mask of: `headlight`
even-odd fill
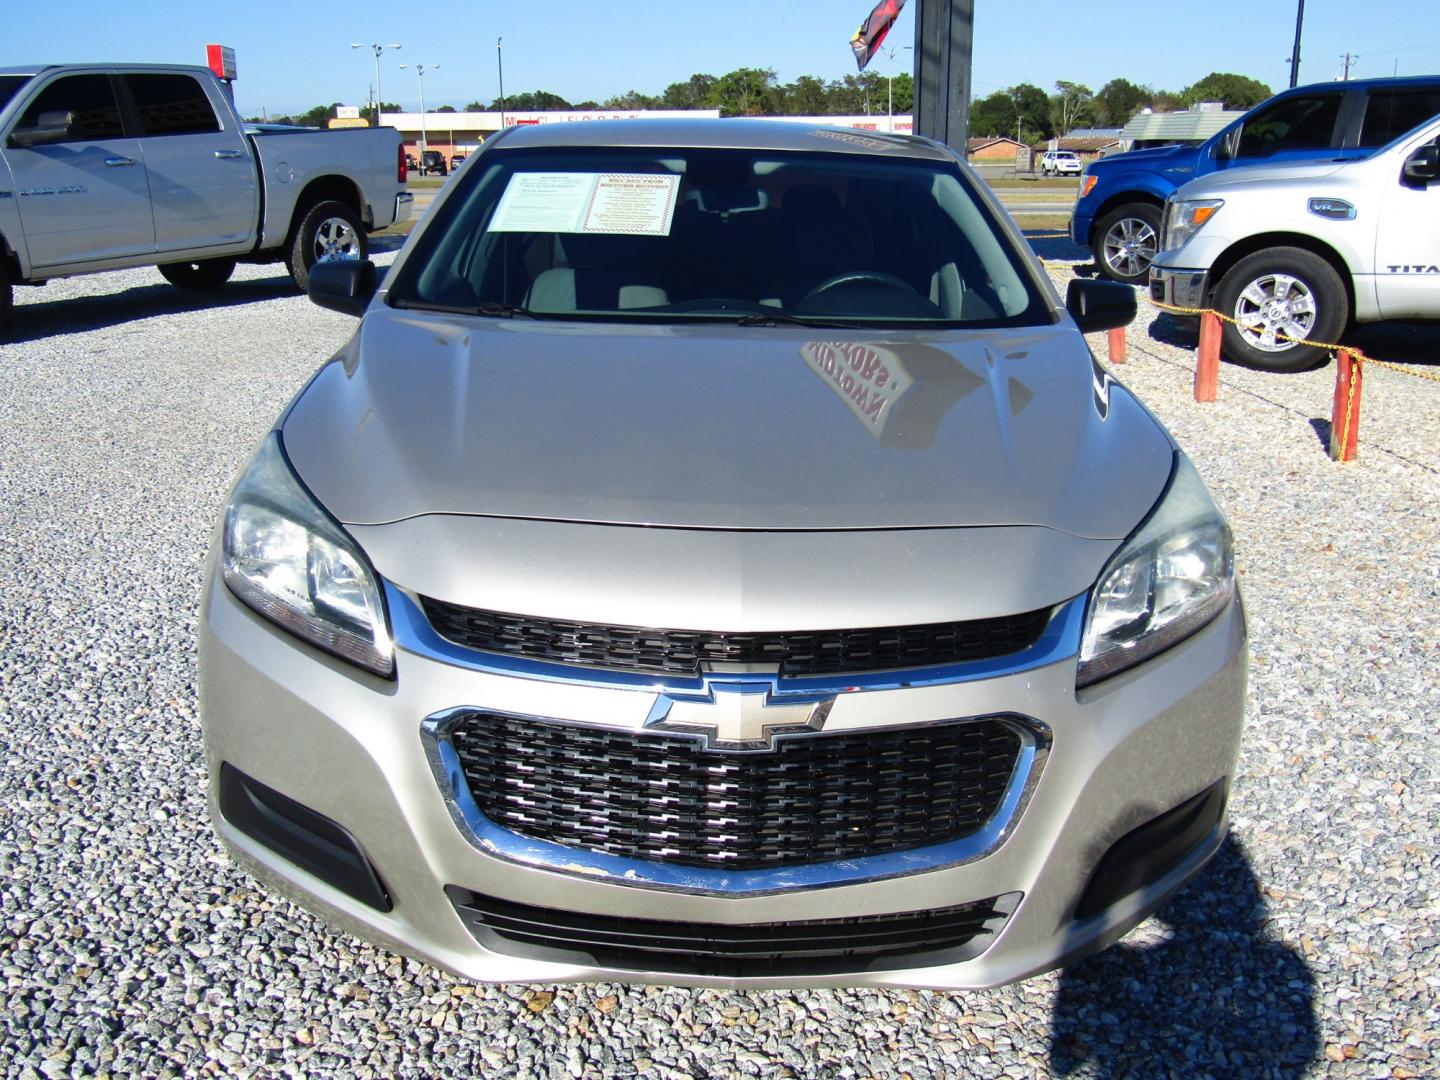
[[[1082,199],[1088,196],[1097,184],[1098,180],[1098,176],[1088,173],[1088,171],[1082,171],[1081,184],[1078,198]]]
[[[1167,204],[1167,217],[1164,230],[1164,250],[1174,250],[1183,246],[1223,205],[1223,200],[1200,200],[1172,201]]]
[[[248,470],[235,489],[226,512],[223,543],[223,579],[235,595],[255,611],[295,635],[343,659],[386,677],[393,673],[393,650],[376,575],[356,545],[302,486],[283,455],[278,432],[267,437]]]
[[[1167,491],[1145,522],[1106,566],[1091,594],[1077,675],[1077,685],[1084,686],[1134,666],[1186,638],[1214,619],[1230,600],[1235,590],[1231,531],[1187,457],[1179,453]]]

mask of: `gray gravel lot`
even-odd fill
[[[1333,384],[1331,370],[1284,378],[1224,368],[1218,404],[1192,404],[1187,332],[1147,308],[1131,334],[1131,362],[1118,372],[1175,432],[1232,516],[1254,640],[1249,727],[1233,798],[1234,837],[1205,875],[1120,945],[1070,970],[991,993],[867,992],[732,993],[658,988],[474,986],[349,938],[259,888],[230,865],[206,824],[195,681],[195,633],[203,554],[227,483],[283,405],[354,325],[292,293],[279,267],[245,267],[213,298],[182,294],[145,269],[18,291],[16,337],[0,347],[0,1071],[8,1075],[615,1076],[1025,1077],[1434,1076],[1440,1073],[1440,792],[1434,758],[1440,702],[1440,384],[1370,371],[1359,464],[1332,465],[1321,442]],[[1434,331],[1387,332],[1368,344],[1374,355],[1440,362]],[[1062,284],[1075,268],[1051,266]]]

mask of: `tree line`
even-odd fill
[[[599,102],[592,100],[573,102],[544,89],[506,95],[503,106],[512,111],[567,110],[719,109],[722,115],[886,115],[893,95],[893,113],[904,114],[913,110],[914,88],[911,72],[896,72],[892,81],[875,69],[827,81],[805,74],[788,83],[780,83],[773,69],[741,68],[721,76],[695,74],[685,81],[672,83],[656,96],[630,90]],[[1203,101],[1219,101],[1228,109],[1246,109],[1272,95],[1269,86],[1244,76],[1215,72],[1180,91],[1157,90],[1117,77],[1095,91],[1080,83],[1060,80],[1052,94],[1025,82],[972,101],[971,133],[978,136],[1007,135],[1023,142],[1047,139],[1080,127],[1121,127],[1144,107],[1167,112]],[[321,127],[336,115],[334,103],[295,116],[273,117],[271,121]],[[470,101],[464,111],[499,111],[503,102]],[[397,104],[386,102],[384,112],[401,111]],[[433,112],[455,113],[454,106],[444,105]],[[373,108],[367,106],[361,114],[374,122]]]

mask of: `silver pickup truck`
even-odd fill
[[[1266,371],[1301,371],[1327,359],[1327,350],[1300,341],[1336,342],[1349,325],[1391,320],[1440,320],[1440,116],[1436,116],[1362,159],[1248,166],[1209,174],[1182,186],[1167,202],[1160,248],[1150,273],[1152,299],[1187,309],[1214,308],[1225,316],[1222,347],[1227,359]]]
[[[214,74],[202,67],[104,64],[0,68],[0,330],[11,312],[12,284],[37,286],[48,279],[143,265],[157,265],[170,283],[187,288],[214,288],[228,280],[237,262],[284,260],[297,285],[304,288],[316,259],[366,256],[367,234],[409,216],[411,197],[405,190],[406,163],[399,133],[392,129],[349,129],[329,131],[248,132]]]

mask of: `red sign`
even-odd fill
[[[224,80],[234,80],[237,76],[235,52],[233,48],[217,44],[206,44],[207,65],[217,78]]]

